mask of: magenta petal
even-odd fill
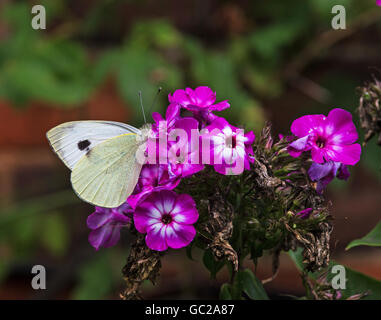
[[[329,174],[323,178],[317,181],[316,191],[319,193],[322,193],[323,191],[327,186],[334,178],[334,175],[331,173]]]
[[[160,223],[158,223],[152,226],[147,230],[146,241],[147,246],[152,250],[160,251],[164,251],[168,248],[167,244],[165,240],[166,234],[166,228],[168,227]]]
[[[164,121],[164,120],[160,113],[156,112],[153,112],[152,115],[153,120],[157,123],[160,123],[158,122]]]
[[[299,157],[302,153],[302,151],[296,151],[293,149],[289,147],[288,146],[288,151],[290,155],[291,156],[295,158]]]
[[[191,130],[197,130],[198,128],[198,124],[197,120],[194,119],[189,117],[185,117],[180,119],[175,122],[175,128],[179,128],[183,129],[188,133],[188,137],[189,139],[191,138],[190,133],[191,135]]]
[[[306,151],[310,149],[310,148],[308,145],[309,136],[308,135],[306,136],[301,138],[294,141],[289,145],[287,149],[290,155],[295,158],[300,156],[303,151]]]
[[[91,231],[88,237],[88,240],[91,245],[97,250],[102,246],[104,240],[105,234],[110,231],[109,230],[105,228],[101,228]]]
[[[101,247],[109,247],[114,245],[119,241],[120,235],[120,226],[105,225],[107,226],[91,231],[88,238],[90,244],[97,250]]]
[[[117,244],[120,238],[120,230],[121,226],[119,225],[117,226],[112,226],[112,228],[108,236],[105,240],[103,246],[105,248],[107,248],[113,246]]]
[[[163,200],[163,194],[167,195],[167,201],[174,201],[171,197],[172,191],[163,190],[159,192],[154,192],[147,196],[144,201],[139,203],[135,210],[133,217],[135,226],[137,230],[141,233],[145,233],[150,226],[159,222],[163,214],[165,214],[164,209]]]
[[[184,106],[188,105],[189,104],[189,100],[188,96],[184,90],[179,89],[175,91],[172,96],[171,102],[176,102]]]
[[[334,125],[335,130],[339,130],[341,128],[353,123],[352,118],[352,114],[349,112],[343,109],[339,108],[335,108],[330,111],[328,115],[328,122]]]
[[[303,137],[310,134],[312,130],[317,129],[318,131],[321,127],[326,116],[322,115],[307,115],[299,118],[293,121],[291,128],[292,133],[298,137]]]
[[[166,213],[170,213],[165,209],[164,203],[171,203],[171,208],[174,205],[177,195],[174,191],[166,190],[161,190],[163,191],[153,193],[147,200],[148,201],[152,203],[162,214]]]
[[[200,112],[201,122],[203,127],[211,123],[219,117],[213,114],[212,112],[208,111],[203,111],[205,112]]]
[[[338,162],[331,162],[333,163],[332,168],[332,172],[334,177],[336,177],[338,172],[340,168],[341,166],[342,168],[342,164]]]
[[[115,224],[128,224],[130,222],[130,218],[126,216],[122,213],[117,212],[117,210],[115,209],[113,209],[112,213],[112,222]],[[130,213],[131,215],[133,211],[131,209]]]
[[[197,173],[198,172],[203,170],[204,169],[204,165],[200,164],[185,164],[181,165],[181,177],[185,178]]]
[[[148,228],[152,225],[157,223],[160,222],[161,216],[162,215],[160,211],[155,207],[148,202],[144,202],[140,204],[139,204],[134,213],[133,217],[135,228],[141,233],[146,233]],[[147,207],[151,205],[151,206],[152,207],[148,208]]]
[[[215,164],[214,167],[215,171],[221,174],[226,175],[241,175],[245,168],[244,164],[244,162],[242,166],[231,165],[221,164]]]
[[[331,172],[333,168],[333,162],[327,162],[323,164],[319,164],[314,162],[311,166],[308,171],[308,173],[312,181],[316,181],[321,179],[331,173]]]
[[[136,207],[140,201],[141,201],[155,188],[151,187],[146,187],[145,189],[140,192],[136,194],[132,195],[130,195],[127,199],[128,204],[133,208],[137,208]]]
[[[199,105],[201,101],[202,100],[198,99],[197,95],[196,95],[194,90],[190,88],[186,88],[185,91],[186,94],[188,99],[188,105]]]
[[[227,167],[225,165],[221,164],[215,164],[214,166],[214,170],[219,173],[223,175],[227,175]]]
[[[169,124],[174,120],[178,118],[180,113],[180,105],[177,103],[171,103],[168,107],[166,113],[166,120],[167,120]]]
[[[104,208],[96,207],[96,211],[87,217],[87,224],[88,228],[93,229],[93,230],[99,228],[105,224],[110,220],[112,219],[112,213],[111,209],[107,208]]]
[[[338,175],[340,175],[341,170],[342,166],[347,167],[338,162],[334,162],[330,161],[322,164],[313,163],[309,169],[308,173],[312,181],[317,181],[316,191],[320,194],[330,182]],[[344,176],[346,173],[344,171]]]
[[[116,213],[122,214],[129,215],[133,213],[133,209],[131,207],[128,203],[129,202],[126,202],[124,203],[117,208],[114,209],[114,211],[118,212]]]
[[[245,149],[245,150],[247,157],[245,157],[245,162],[247,159],[249,163],[254,163],[255,161],[254,153],[252,145],[247,146],[246,144]]]
[[[171,212],[174,221],[181,224],[193,224],[197,221],[199,216],[197,211],[195,202],[192,197],[186,194],[182,194],[177,197],[176,202]]]
[[[347,165],[341,165],[337,175],[337,178],[343,180],[348,180],[349,176],[350,178],[350,173]]]
[[[299,216],[301,219],[305,219],[309,217],[313,210],[312,208],[307,208],[303,210],[302,210],[295,215]]]
[[[121,226],[126,225],[131,221],[130,217],[129,217],[124,214],[132,214],[132,209],[127,203],[123,203],[122,205],[116,208],[109,209],[107,208],[96,207],[96,211],[88,217],[87,222],[88,227],[93,230],[89,235],[89,241],[92,246],[97,250],[101,247],[109,247],[114,245],[118,242],[120,235],[120,230]]]
[[[331,157],[333,161],[340,162],[347,165],[354,165],[360,160],[361,152],[361,148],[360,144],[354,144],[350,145],[329,145],[328,147],[330,150],[330,157]]]
[[[326,150],[315,147],[316,148],[312,148],[311,153],[311,157],[314,162],[319,163],[324,163],[325,161],[325,151]]]
[[[168,246],[174,249],[176,249],[184,247],[191,243],[191,242],[194,238],[196,234],[196,229],[191,225],[184,225],[174,222],[166,228],[166,242]]]
[[[228,126],[230,126],[228,122],[225,118],[219,117],[218,116],[208,127],[208,129],[211,131],[216,128],[221,130]]]
[[[200,86],[195,89],[195,95],[196,95],[198,100],[197,103],[202,105],[203,106],[208,106],[214,103],[216,99],[216,95],[209,87],[205,86]]]
[[[210,109],[212,111],[221,111],[226,109],[230,107],[230,105],[227,100],[223,100],[225,101],[222,101],[211,106]]]
[[[306,136],[296,140],[291,143],[290,143],[289,147],[296,151],[304,151],[306,149],[309,137],[308,135]]]
[[[251,131],[249,132],[244,135],[246,139],[245,144],[252,145],[254,143],[255,139],[255,133],[254,135],[253,131]]]
[[[327,143],[332,144],[340,145],[347,144],[351,144],[357,140],[358,138],[358,134],[355,128],[354,130],[348,131],[342,131],[336,132],[330,136],[327,140]]]
[[[141,171],[138,183],[133,194],[129,196],[127,200],[131,207],[135,208],[137,206],[138,202],[142,201],[145,197],[153,191],[157,191],[167,189],[171,190],[175,188],[180,182],[180,177],[175,176],[171,178],[168,165],[161,165],[157,164],[155,165],[144,165]]]
[[[358,138],[358,134],[355,126],[353,122],[351,113],[345,110],[336,108],[330,111],[328,115],[328,124],[326,127],[326,134],[330,135],[328,139],[329,143],[334,144],[351,144],[355,142]]]
[[[345,110],[341,109],[332,109],[328,115],[328,122],[332,126],[327,126],[328,132],[326,133],[332,133],[329,131],[334,131],[330,138],[331,142],[335,144],[350,144],[355,142],[358,138],[356,127],[353,122],[351,113]]]

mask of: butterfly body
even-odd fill
[[[112,208],[117,207],[122,204],[133,191],[136,185],[142,166],[137,160],[136,155],[139,148],[146,140],[146,132],[123,123],[107,121],[75,121],[62,124],[52,129],[47,133],[47,137],[53,149],[64,163],[71,171],[71,183],[76,194],[83,200],[96,206]]]

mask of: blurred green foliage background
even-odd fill
[[[218,101],[228,99],[232,107],[222,113],[232,122],[259,132],[265,120],[273,120],[275,132],[287,132],[292,119],[304,113],[324,113],[333,107],[342,107],[354,111],[357,105],[356,88],[375,71],[368,68],[380,66],[381,9],[375,5],[375,0],[283,0],[261,1],[205,0],[201,1],[67,0],[41,0],[37,1],[2,1],[0,5],[0,97],[20,112],[24,112],[33,101],[41,101],[52,108],[65,110],[80,109],[107,80],[112,79],[119,96],[132,116],[128,119],[114,119],[140,126],[142,122],[137,93],[141,89],[146,107],[150,105],[159,86],[164,87],[155,111],[163,112],[167,105],[167,94],[179,88],[207,85],[217,92]],[[122,282],[120,271],[128,251],[128,236],[123,236],[120,246],[95,253],[86,241],[87,231],[85,225],[86,216],[91,213],[91,206],[80,204],[70,189],[63,166],[49,173],[49,178],[41,174],[44,193],[29,198],[21,193],[0,211],[0,283],[15,275],[25,276],[29,266],[42,260],[46,262],[52,275],[51,286],[56,289],[47,293],[30,293],[32,297],[98,298],[115,297]],[[363,154],[363,167],[379,176],[380,160],[380,149],[371,143]],[[346,7],[348,31],[336,31],[331,28],[332,8],[336,4],[342,4]],[[33,30],[31,26],[31,8],[33,4],[44,4],[47,14],[47,30]],[[335,183],[332,190],[343,190],[347,185]],[[189,297],[198,297],[198,292],[190,292]]]

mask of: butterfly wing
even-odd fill
[[[138,148],[138,144],[136,140],[136,134],[129,133],[114,137],[103,142],[95,146],[78,161],[72,170],[71,179],[73,188],[79,197],[85,201],[98,206],[112,208],[117,207],[122,204],[133,191],[137,183],[141,169],[141,165],[136,160],[136,152]]]
[[[97,145],[113,137],[128,133],[140,134],[140,130],[129,125],[123,123],[108,121],[74,121],[72,122],[68,122],[55,127],[47,132],[47,137],[53,149],[68,168],[72,170],[75,165],[81,158],[83,156],[90,151]]]

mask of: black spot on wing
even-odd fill
[[[91,142],[88,140],[85,140],[78,142],[77,147],[78,145],[78,149],[82,151],[86,149],[90,146]]]

